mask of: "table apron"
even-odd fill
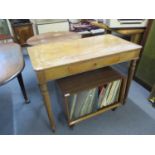
[[[93,70],[104,67],[114,65],[112,64],[116,64],[124,62],[138,59],[139,57],[140,49],[136,50],[124,53],[125,52],[123,52],[119,54],[111,55],[104,57],[97,58],[85,61],[83,61],[76,63],[65,65],[53,68],[48,69],[41,71],[37,71],[38,77],[38,78],[40,77],[44,79],[39,79],[39,81],[43,81],[46,82],[52,80],[58,79],[72,75],[84,72]]]

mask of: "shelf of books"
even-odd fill
[[[103,68],[93,71],[91,71],[76,75],[71,76],[58,80],[57,82],[63,97],[64,107],[68,122],[69,126],[70,126],[86,119],[102,113],[108,110],[110,110],[118,107],[123,104],[124,95],[125,91],[126,83],[126,76],[122,74],[110,67],[105,67],[107,68]]]

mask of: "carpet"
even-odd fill
[[[25,104],[17,80],[11,81],[9,85],[6,86],[10,89],[5,89],[5,93],[11,92],[11,96],[8,98],[1,99],[1,102],[5,102],[9,103],[5,106],[9,107],[9,111],[5,113],[9,119],[11,120],[7,122],[13,122],[13,134],[24,135],[123,135],[129,135],[133,134],[136,135],[151,134],[155,134],[155,120],[152,118],[138,106],[129,98],[126,104],[115,111],[109,111],[97,116],[84,121],[76,125],[72,128],[68,127],[61,107],[58,103],[58,93],[56,87],[55,82],[49,82],[48,85],[50,93],[50,96],[54,104],[52,105],[53,107],[56,123],[56,128],[57,128],[55,133],[53,133],[49,125],[47,114],[44,107],[42,98],[38,87],[37,80],[36,76],[32,68],[29,58],[25,57],[26,62],[26,66],[23,72],[23,76],[25,83],[26,88],[31,102],[30,104]],[[6,122],[3,116],[3,121],[0,117],[0,134],[12,134],[3,128],[6,126],[2,124]],[[0,95],[5,96],[4,92],[0,87]],[[0,107],[0,111],[1,115],[4,114],[3,108]]]

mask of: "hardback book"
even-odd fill
[[[98,104],[98,108],[100,108],[105,94],[106,89],[103,85],[102,87],[99,87],[99,97]]]
[[[98,93],[97,88],[95,88],[91,90],[88,96],[88,98],[90,99],[86,100],[85,104],[83,104],[83,108],[81,110],[81,116],[87,114],[91,113],[92,112],[94,111],[92,110],[96,110],[96,106],[98,102],[97,99],[98,101]]]
[[[85,91],[78,92],[77,94],[76,105],[74,109],[74,118],[73,116],[74,119],[80,117],[80,112],[82,107],[85,102],[86,99],[87,101],[87,97],[89,92],[85,90]]]
[[[117,80],[112,82],[111,82],[106,86],[108,87],[104,88],[104,92],[103,94],[103,89],[101,92],[99,98],[99,104],[98,102],[99,108],[101,108],[105,106],[109,106],[108,105],[112,104],[118,100],[119,93],[121,82],[121,80]]]
[[[97,88],[92,89],[79,92],[76,94],[71,95],[70,102],[71,106],[69,107],[71,108],[70,113],[70,119],[75,119],[79,117],[83,116],[92,112],[95,107],[96,103],[97,105],[98,93]]]
[[[113,95],[111,102],[112,103],[117,102],[119,97],[120,92],[121,80],[118,80],[116,86],[114,90]]]
[[[72,105],[70,109],[71,109],[70,112],[70,119],[72,119],[73,118],[75,106],[76,106],[77,94],[75,94],[71,96]]]
[[[101,108],[107,105],[107,98],[109,94],[110,90],[112,86],[112,82],[108,84],[105,91],[105,94],[102,101],[101,105],[100,109]]]
[[[107,105],[109,105],[115,102],[116,100],[116,95],[119,90],[119,88],[121,80],[116,80],[118,81],[114,81],[112,85],[111,89],[109,93],[109,95],[107,99]]]
[[[113,81],[112,84],[111,88],[107,97],[106,102],[106,106],[110,104],[112,99],[114,95],[114,90],[117,84],[117,81]]]

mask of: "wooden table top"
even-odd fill
[[[73,32],[47,32],[49,33],[45,33],[37,35],[36,35],[32,37],[27,40],[27,44],[32,46],[36,45],[43,44],[47,43],[52,42],[52,43],[60,41],[59,42],[66,40],[70,40],[77,39],[81,38],[81,35],[77,33]]]
[[[1,44],[0,47],[0,85],[1,85],[7,82],[13,78],[21,72],[24,66],[24,62],[21,50],[21,48],[18,44],[14,43],[8,43],[4,44]]]
[[[58,43],[50,43],[42,45],[40,45],[28,48],[28,52],[33,66],[34,70],[38,71],[47,69],[52,68],[54,68],[70,64],[82,62],[88,60],[92,60],[96,58],[105,57],[113,55],[117,55],[121,53],[129,52],[135,50],[136,50],[140,51],[141,47],[141,46],[130,42],[115,36],[108,34],[106,35],[98,36],[80,39],[74,40]]]

